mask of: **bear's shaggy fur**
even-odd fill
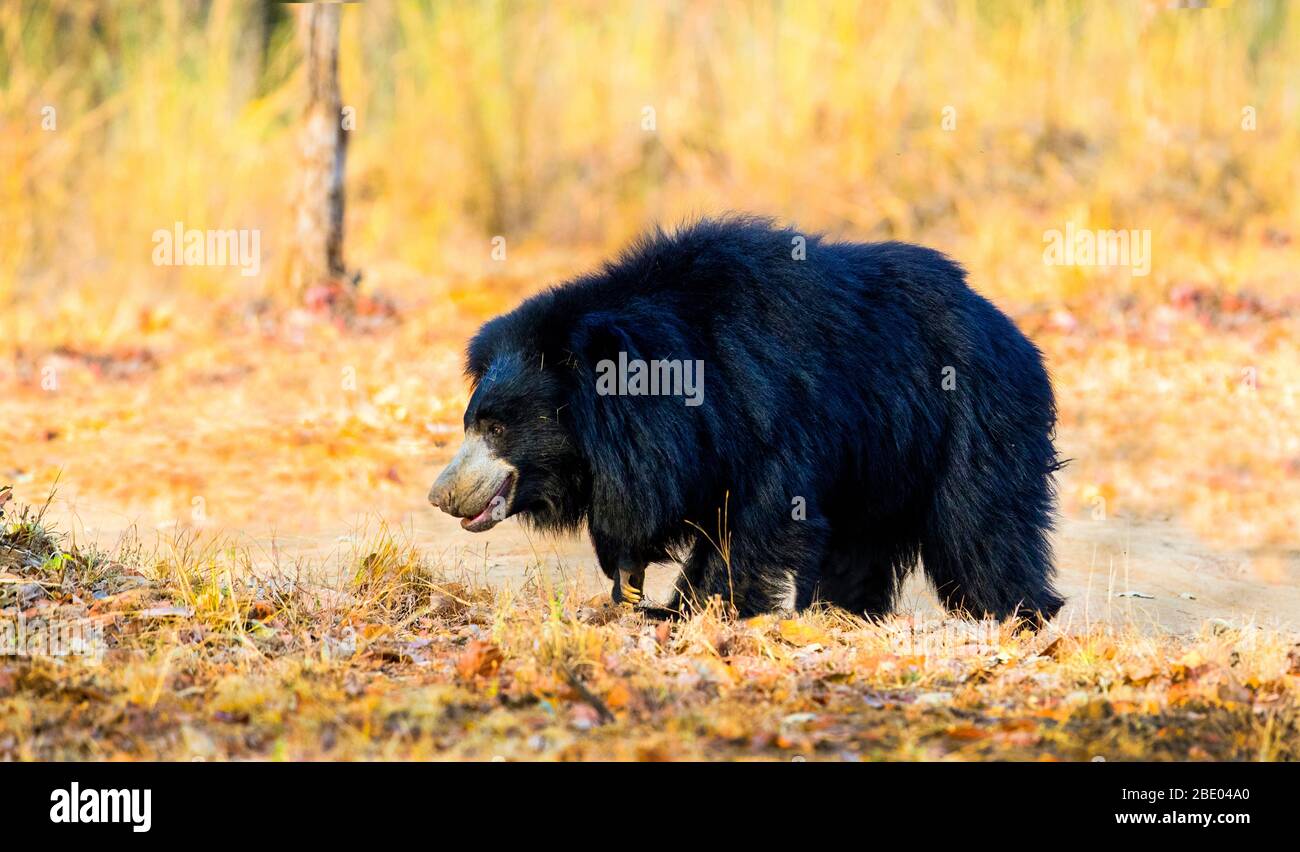
[[[974,615],[1020,616],[1038,624],[1058,611],[1049,541],[1054,505],[1054,400],[1041,354],[1002,312],[967,286],[962,268],[937,251],[901,243],[858,244],[833,242],[750,218],[725,218],[646,236],[601,270],[539,294],[483,326],[469,346],[467,371],[475,388],[464,419],[517,474],[507,510],[547,529],[587,526],[602,569],[615,583],[655,562],[684,559],[671,608],[689,607],[717,594],[743,614],[803,608],[820,599],[869,616],[889,613],[904,577],[919,561],[947,608]],[[620,360],[703,365],[700,396],[610,393],[599,372]]]

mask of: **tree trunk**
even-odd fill
[[[338,81],[338,64],[340,5],[335,3],[317,3],[304,7],[300,21],[305,41],[308,99],[299,134],[299,169],[294,205],[294,222],[288,276],[291,290],[300,301],[314,288],[324,287],[331,291],[344,290],[343,234],[346,137],[341,118],[342,105]]]

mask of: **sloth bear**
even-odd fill
[[[646,564],[679,558],[683,563],[668,610],[680,613],[719,595],[741,615],[801,609],[821,600],[870,617],[889,613],[904,577],[919,561],[946,607],[962,614],[1020,618],[1038,627],[1064,603],[1053,589],[1049,537],[1054,511],[1054,399],[1041,354],[1003,313],[967,286],[962,268],[935,250],[896,242],[865,244],[834,242],[751,218],[723,218],[645,236],[602,269],[540,293],[484,325],[469,344],[466,370],[473,389],[464,417],[465,442],[430,490],[429,501],[477,533],[514,514],[542,529],[573,530],[586,523],[601,569],[612,581],[615,601],[640,604]]]

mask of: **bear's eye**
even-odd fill
[[[506,429],[504,425],[500,423],[492,423],[488,429],[489,434],[494,437],[500,437],[505,434]]]

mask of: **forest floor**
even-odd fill
[[[510,279],[450,278],[433,283],[374,275],[399,308],[371,300],[345,325],[310,309],[277,313],[245,298],[94,301],[20,306],[0,347],[0,486],[13,485],[0,544],[0,759],[460,758],[503,759],[1300,759],[1300,541],[1293,523],[1300,500],[1300,300],[1286,290],[1228,295],[1189,287],[1130,299],[1089,291],[1048,310],[1011,302],[1009,310],[1046,353],[1060,400],[1061,516],[1055,547],[1066,608],[1044,633],[946,618],[919,578],[906,588],[898,615],[873,624],[830,610],[788,618],[730,619],[721,607],[681,623],[658,623],[613,607],[586,541],[532,537],[514,521],[474,537],[424,502],[429,483],[457,445],[465,394],[460,365],[464,339],[505,302],[586,265],[586,258],[540,256]],[[653,569],[648,591],[663,597],[672,568]],[[51,629],[71,636],[59,649],[47,645]]]
[[[1168,529],[1067,544],[1061,579],[1072,604],[1050,628],[1036,635],[1010,625],[945,618],[914,587],[901,614],[872,624],[834,610],[738,621],[719,606],[681,623],[657,622],[610,604],[588,569],[550,570],[533,543],[524,558],[503,541],[485,569],[430,561],[425,550],[385,531],[343,546],[332,582],[290,559],[273,568],[254,566],[248,549],[182,535],[158,550],[124,542],[114,554],[76,546],[46,527],[38,509],[11,505],[0,547],[0,611],[11,617],[0,667],[0,759],[661,759],[706,758],[821,759],[1300,759],[1300,645],[1294,628],[1295,592],[1268,596],[1184,550]],[[1074,553],[1104,554],[1106,568],[1087,568]],[[1139,556],[1141,539],[1156,551]]]

